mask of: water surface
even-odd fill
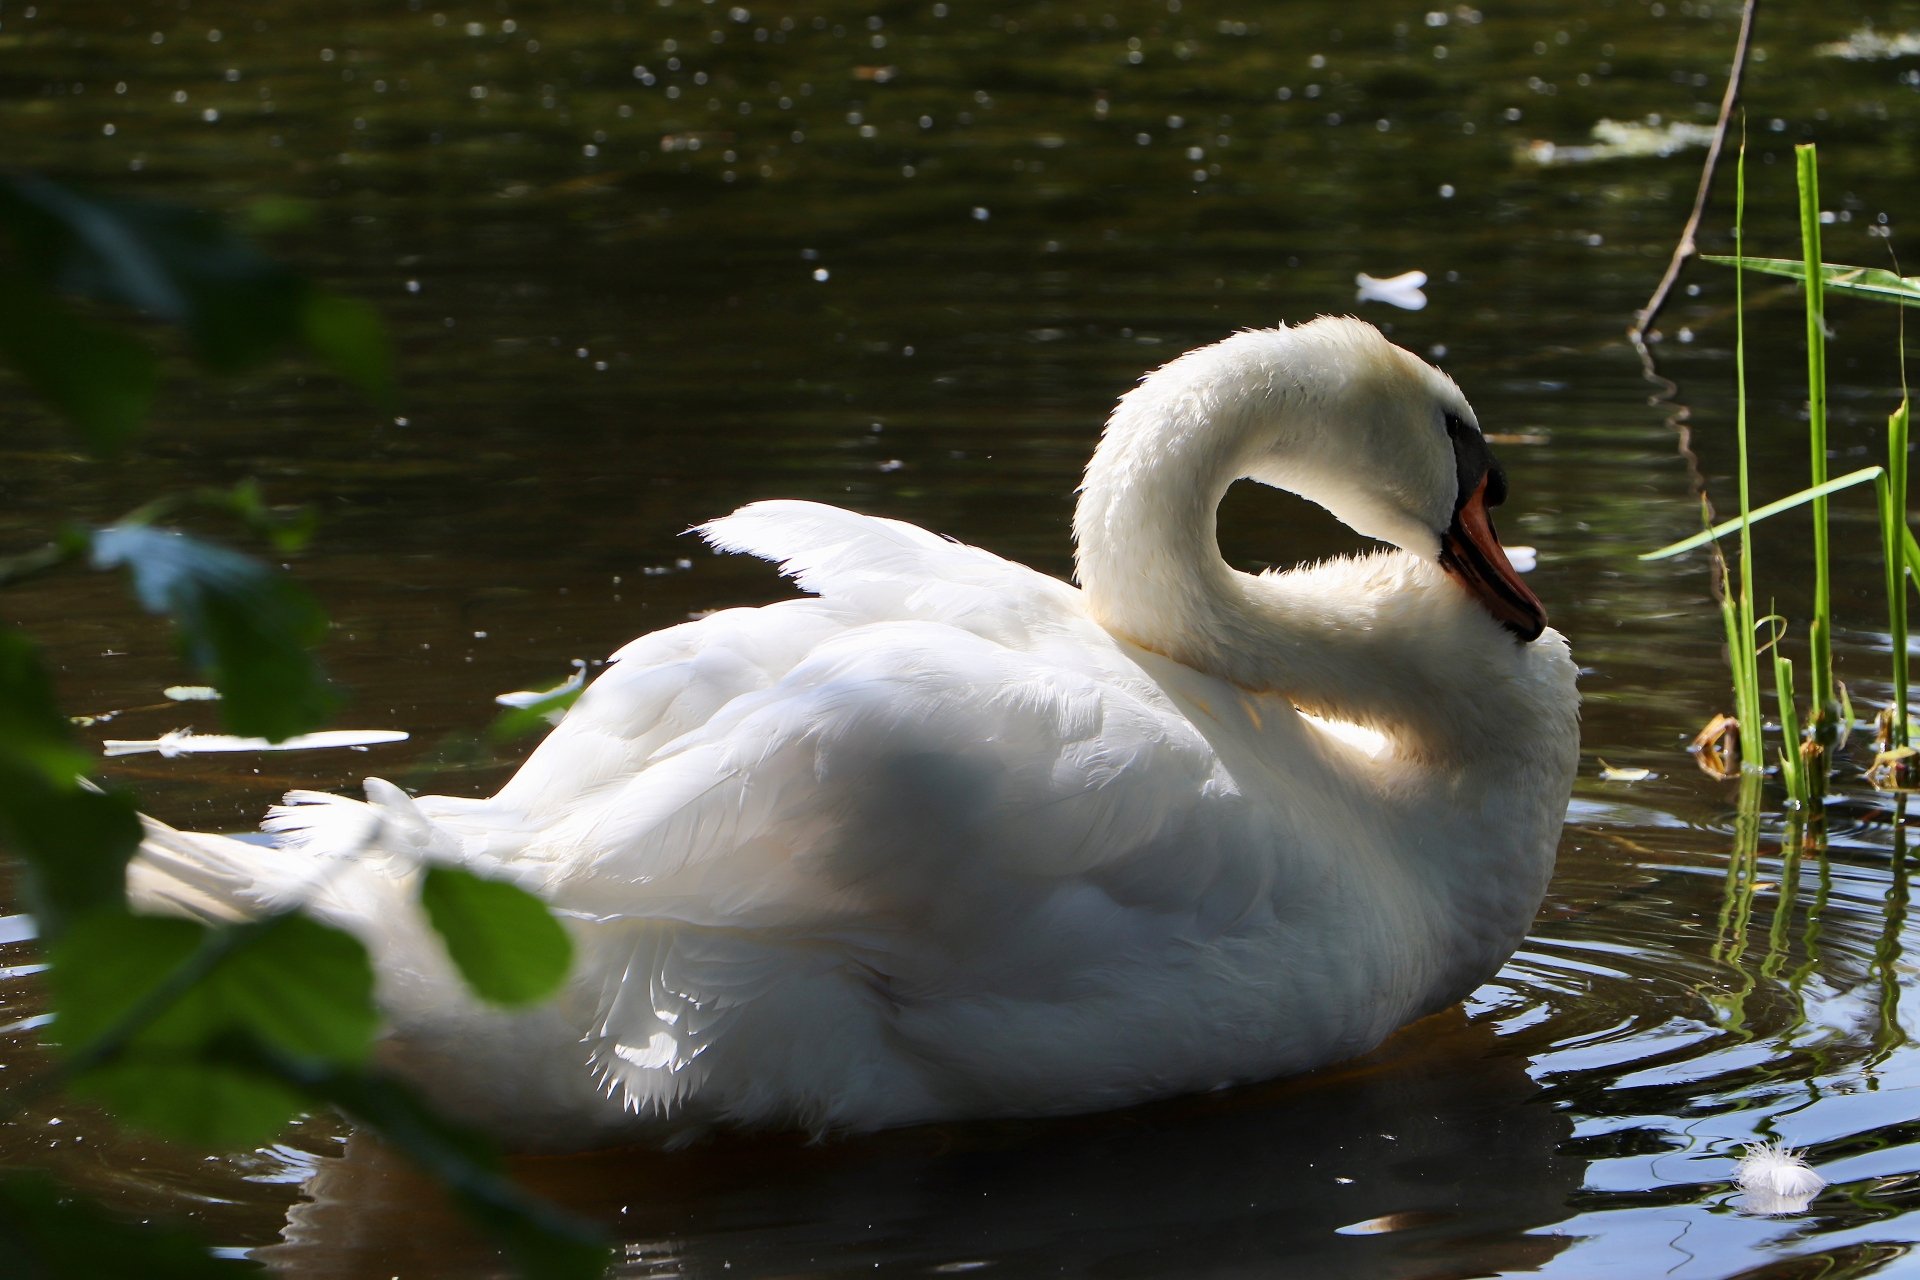
[[[755,497],[810,497],[911,520],[1064,575],[1072,488],[1108,407],[1141,371],[1236,328],[1355,310],[1460,380],[1511,474],[1503,536],[1541,551],[1534,584],[1583,665],[1584,760],[1555,883],[1528,945],[1463,1007],[1408,1030],[1368,1059],[1308,1078],[1099,1118],[892,1134],[858,1142],[722,1141],[688,1153],[527,1162],[527,1179],[615,1231],[630,1275],[882,1274],[1771,1276],[1899,1274],[1912,1243],[1920,1145],[1906,872],[1888,805],[1845,774],[1828,855],[1801,854],[1776,821],[1740,822],[1737,789],[1697,773],[1681,746],[1727,698],[1704,562],[1638,563],[1635,553],[1698,527],[1687,459],[1621,331],[1656,279],[1694,191],[1700,152],[1555,164],[1601,120],[1710,123],[1738,11],[1728,3],[1534,4],[1521,11],[1318,4],[836,5],[414,3],[381,6],[58,3],[0,9],[1,102],[14,163],[99,187],[237,210],[266,195],[311,201],[316,220],[275,247],[387,316],[402,360],[406,406],[391,419],[300,363],[220,384],[175,377],[135,464],[87,463],[16,393],[0,455],[0,540],[28,546],[70,515],[105,521],[161,489],[260,477],[276,500],[315,506],[324,531],[293,566],[333,612],[329,667],[353,695],[342,724],[409,729],[410,744],[336,755],[118,760],[104,767],[175,824],[240,830],[289,786],[351,787],[368,772],[439,792],[495,786],[518,754],[473,744],[496,692],[545,685],[643,630],[784,593],[766,566],[709,556],[681,531]],[[329,1116],[308,1119],[274,1149],[209,1159],[122,1134],[96,1114],[58,1106],[0,1125],[0,1159],[38,1163],[133,1214],[193,1218],[211,1239],[299,1275],[492,1275],[500,1268],[394,1159]],[[1792,254],[1791,144],[1821,142],[1829,258],[1881,264],[1915,185],[1917,60],[1841,61],[1817,50],[1866,24],[1864,5],[1764,12],[1749,94],[1754,250]],[[74,712],[121,712],[89,740],[214,726],[204,709],[156,703],[181,672],[114,583],[73,577],[7,593],[8,617],[43,641]],[[1723,506],[1731,467],[1731,278],[1695,266],[1654,350],[1690,413],[1698,470]],[[1876,460],[1899,381],[1893,316],[1844,303],[1834,308],[1834,470]],[[1759,286],[1752,381],[1760,494],[1805,482],[1797,300]],[[1836,502],[1842,673],[1862,706],[1886,696],[1870,504]],[[1235,491],[1221,517],[1222,550],[1247,568],[1351,547],[1328,518],[1277,495]],[[1803,1147],[1833,1185],[1801,1216],[1743,1215],[1728,1181],[1742,1143],[1773,1135]],[[41,1067],[31,943],[4,940],[5,1073]],[[1805,615],[1804,528],[1762,529],[1763,593]],[[1355,274],[1431,276],[1421,312],[1355,301]],[[1599,761],[1654,770],[1636,784],[1602,781]],[[1883,31],[1920,22],[1909,6],[1871,12]],[[1724,197],[1702,238],[1728,248]]]

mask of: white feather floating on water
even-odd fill
[[[512,708],[527,708],[581,689],[586,684],[588,663],[581,659],[574,659],[570,661],[574,670],[572,675],[560,685],[541,691],[517,691],[495,695],[496,704]]]
[[[1738,1207],[1747,1212],[1766,1215],[1804,1212],[1809,1201],[1826,1186],[1825,1178],[1808,1166],[1800,1151],[1787,1147],[1779,1138],[1747,1144],[1735,1170],[1735,1181],[1743,1193]]]
[[[1361,272],[1355,276],[1358,301],[1378,301],[1408,310],[1421,310],[1427,305],[1427,298],[1422,289],[1429,279],[1425,272],[1414,270],[1393,277],[1377,278]]]
[[[345,747],[362,747],[408,740],[410,735],[404,731],[380,730],[335,730],[299,735],[275,742],[266,739],[218,734],[196,734],[189,730],[174,730],[151,740],[105,740],[102,753],[108,757],[145,753],[156,753],[168,758],[189,754],[229,752],[316,750]]]

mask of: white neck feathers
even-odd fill
[[[1077,573],[1094,619],[1128,641],[1245,688],[1281,695],[1307,711],[1372,727],[1414,755],[1457,755],[1471,743],[1508,737],[1518,708],[1512,674],[1526,662],[1522,646],[1432,561],[1438,535],[1407,517],[1425,477],[1376,421],[1391,416],[1383,406],[1452,385],[1357,322],[1323,320],[1307,326],[1245,333],[1186,355],[1150,375],[1117,405],[1085,476],[1074,524]],[[1248,474],[1321,503],[1364,532],[1389,537],[1407,549],[1259,576],[1235,572],[1219,556],[1215,512],[1229,485]]]

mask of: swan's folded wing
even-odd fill
[[[1171,940],[1210,938],[1266,901],[1266,860],[1248,857],[1247,815],[1204,738],[1137,687],[930,622],[873,624],[835,637],[767,689],[737,698],[708,722],[660,750],[628,783],[554,825],[528,853],[554,867],[548,897],[578,920],[603,981],[584,1036],[602,1084],[639,1109],[670,1107],[772,1032],[861,1046],[874,1038],[840,1031],[872,1017],[911,1020],[916,1007],[1065,1001],[1101,967],[1161,953]],[[824,1083],[863,1069],[851,1060],[821,1073]],[[808,1062],[841,1052],[808,1048]]]
[[[758,502],[698,530],[718,549],[750,553],[775,561],[805,589],[823,597],[725,611],[641,636],[613,654],[609,665],[497,796],[485,800],[421,797],[420,806],[474,856],[504,861],[523,856],[531,836],[562,815],[587,807],[638,774],[661,748],[722,714],[739,700],[772,687],[824,643],[873,623],[925,619],[1017,646],[1043,645],[1063,630],[1092,629],[1080,611],[1078,593],[1065,584],[988,553],[898,522],[805,501]]]

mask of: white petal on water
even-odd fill
[[[1650,769],[1636,766],[1620,767],[1611,766],[1604,759],[1600,759],[1600,776],[1602,780],[1632,782],[1646,780],[1655,776]]]
[[[296,736],[277,742],[265,739],[218,734],[196,734],[186,730],[176,730],[151,740],[106,740],[103,745],[105,755],[109,757],[145,753],[157,753],[166,757],[190,754],[226,752],[292,751],[368,746],[404,741],[410,736],[407,732],[390,730],[331,730]]]
[[[210,686],[170,686],[163,690],[163,696],[174,701],[206,701],[219,700],[222,696],[218,690]]]

